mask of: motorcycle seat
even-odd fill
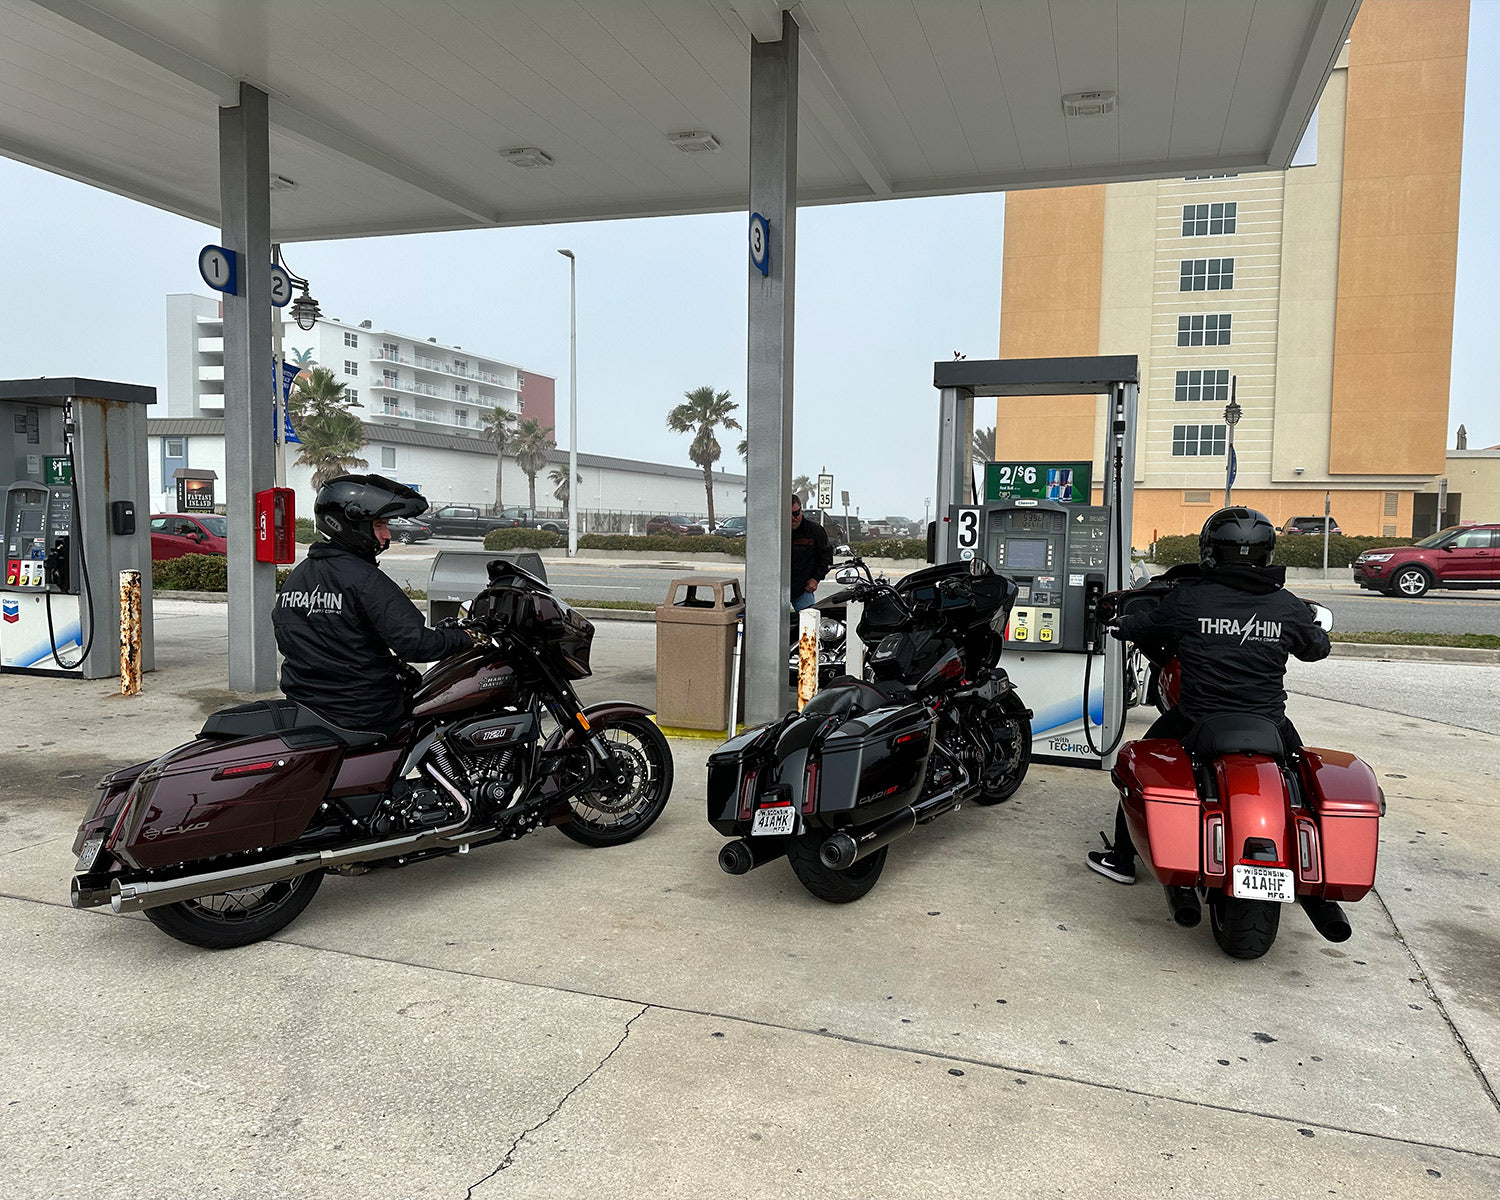
[[[330,724],[312,711],[291,700],[280,699],[260,701],[221,710],[208,717],[198,735],[204,738],[243,738],[279,734],[286,740],[306,745],[310,741],[336,741],[351,747],[365,747],[384,740],[385,733],[350,730]]]
[[[891,700],[875,687],[868,683],[850,676],[840,676],[818,691],[802,710],[804,715],[849,718],[889,705]]]
[[[1286,750],[1278,726],[1269,719],[1249,714],[1235,713],[1210,716],[1199,722],[1183,740],[1184,747],[1197,758],[1210,759],[1229,754],[1242,753],[1265,756],[1281,761],[1286,759]]]

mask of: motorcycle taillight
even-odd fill
[[[754,768],[746,770],[739,798],[739,816],[743,819],[748,819],[752,816],[754,804],[755,788],[758,776],[758,769]]]
[[[810,757],[805,770],[803,802],[801,808],[802,813],[807,814],[815,812],[819,771],[819,765],[817,760]]]
[[[1224,821],[1221,813],[1211,813],[1206,816],[1204,823],[1204,874],[1211,876],[1222,876],[1226,875]]]
[[[1321,855],[1317,828],[1313,821],[1306,817],[1298,817],[1296,821],[1298,852],[1298,877],[1301,881],[1309,883],[1321,883]]]

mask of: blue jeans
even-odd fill
[[[794,611],[800,611],[813,606],[816,600],[815,593],[803,591],[803,593],[791,599],[791,606]]]

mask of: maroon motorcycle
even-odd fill
[[[582,708],[570,681],[588,676],[593,626],[537,578],[511,562],[491,561],[488,585],[473,602],[466,625],[484,635],[483,643],[411,676],[409,719],[393,737],[335,728],[289,699],[264,701],[219,711],[209,718],[194,741],[107,776],[75,839],[74,907],[111,906],[116,913],[142,911],[159,929],[183,941],[210,949],[245,945],[279,932],[308,906],[327,871],[356,876],[378,866],[399,866],[521,836],[547,824],[587,847],[628,843],[653,825],[668,801],[674,774],[669,746],[643,706],[613,701]]]

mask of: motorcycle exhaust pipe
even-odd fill
[[[1346,915],[1337,903],[1312,896],[1298,896],[1298,903],[1306,914],[1315,928],[1323,937],[1331,942],[1340,943],[1348,940],[1352,934],[1352,928]]]
[[[1200,924],[1202,915],[1201,903],[1195,888],[1178,886],[1165,886],[1164,890],[1170,912],[1175,923],[1181,928],[1193,928]]]
[[[73,876],[70,886],[70,896],[72,907],[79,908],[100,907],[110,903],[111,895],[108,875],[100,875]]]
[[[746,838],[729,842],[722,846],[718,854],[718,864],[723,871],[732,875],[743,875],[754,869],[784,856],[786,851],[786,840],[779,838],[763,838],[754,840]]]
[[[916,825],[932,819],[957,805],[954,799],[959,789],[953,788],[912,806],[904,808],[878,822],[855,833],[839,832],[830,836],[820,847],[820,859],[827,868],[843,871],[856,862],[914,829]]]

